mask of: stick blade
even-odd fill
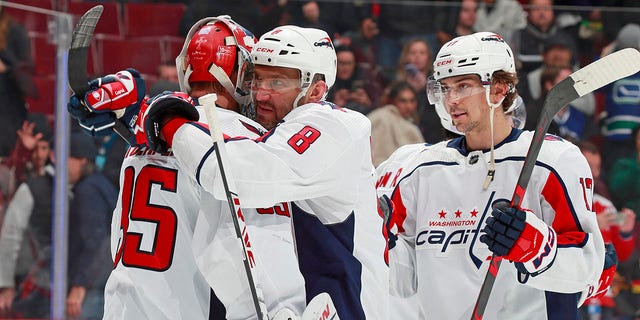
[[[68,79],[69,85],[73,92],[81,95],[88,91],[87,76],[87,69],[88,51],[93,35],[94,30],[103,11],[103,5],[97,5],[86,12],[79,20],[73,31],[70,48],[68,52]]]
[[[633,48],[627,48],[615,52],[604,57],[594,62],[575,72],[570,76],[576,84],[573,85],[580,98],[585,95],[606,85],[619,79],[627,77],[640,71],[640,51]]]

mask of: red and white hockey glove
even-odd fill
[[[140,109],[136,125],[136,139],[139,141],[143,139],[140,135],[140,129],[143,133],[149,148],[159,153],[166,153],[171,146],[173,136],[179,127],[183,124],[189,121],[197,121],[199,118],[199,114],[188,94],[180,92],[172,92],[166,91],[158,95],[147,100]]]
[[[84,131],[93,136],[102,136],[111,134],[111,130],[115,125],[116,121],[121,121],[125,126],[131,130],[142,101],[145,95],[145,83],[138,72],[134,69],[127,69],[118,73],[95,79],[89,82],[89,86],[90,90],[83,96],[79,96],[75,95],[71,96],[67,106],[68,111],[73,118],[78,120],[80,125]],[[132,141],[127,141],[131,144],[136,144]]]
[[[557,236],[554,230],[531,212],[517,209],[509,206],[509,202],[505,200],[498,200],[493,205],[492,216],[488,218],[484,230],[485,234],[480,237],[480,241],[486,244],[494,254],[514,262],[517,269],[522,273],[530,274],[534,276],[546,270],[553,263],[557,250]]]
[[[612,243],[606,243],[605,246],[605,261],[602,273],[598,282],[598,287],[594,292],[589,295],[589,299],[596,299],[601,297],[605,295],[613,281],[616,272],[618,260],[616,251]],[[584,304],[588,304],[588,299]]]

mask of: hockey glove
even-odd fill
[[[111,130],[115,125],[116,121],[120,121],[124,123],[128,129],[132,129],[134,118],[138,113],[141,101],[144,99],[145,91],[145,83],[136,70],[132,69],[128,69],[117,73],[93,80],[89,82],[89,90],[82,98],[74,94],[70,99],[67,106],[68,111],[74,119],[78,120],[80,125],[86,133],[95,136],[103,136],[111,134]],[[132,141],[127,141],[131,144],[136,144]]]
[[[509,206],[509,202],[505,200],[499,200],[494,203],[491,217],[487,218],[487,222],[484,230],[485,234],[480,237],[480,241],[486,244],[493,253],[515,263],[516,268],[522,273],[536,275],[546,270],[554,261],[557,250],[557,237],[555,231],[531,212],[517,209]]]
[[[197,121],[199,118],[199,114],[194,105],[192,100],[187,94],[180,92],[172,92],[167,91],[147,100],[142,106],[138,115],[137,126],[140,126],[146,137],[146,142],[149,148],[159,153],[166,153],[171,146],[173,135],[182,124],[189,121]]]
[[[598,282],[598,287],[594,293],[588,297],[590,299],[599,298],[605,295],[613,281],[616,271],[618,260],[616,251],[612,243],[606,243],[605,246],[605,260],[604,264],[603,271]],[[587,302],[584,303],[587,304]]]

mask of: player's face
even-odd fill
[[[440,82],[442,87],[443,103],[447,111],[450,115],[457,130],[466,134],[481,126],[485,122],[487,122],[489,117],[487,114],[489,110],[485,94],[485,89],[477,75],[463,75],[442,79]]]
[[[256,65],[251,88],[256,110],[256,121],[268,130],[273,128],[278,123],[294,108],[293,104],[297,95],[301,92],[299,71],[289,68]]]

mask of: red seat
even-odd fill
[[[97,35],[101,34],[109,36],[122,37],[124,36],[120,3],[116,2],[102,2],[99,4],[105,7],[99,21],[93,33]],[[69,2],[67,8],[68,12],[74,15],[74,26],[80,17],[87,11],[98,4],[94,2]]]
[[[143,74],[148,74],[155,75],[157,72],[157,67],[163,60],[164,55],[162,49],[161,39],[157,38],[117,39],[112,39],[107,38],[98,40],[101,60],[103,69],[99,70],[104,74],[114,73],[129,67],[133,67]]]
[[[49,18],[46,14],[23,10],[23,9],[12,8],[4,5],[4,9],[8,14],[25,27],[27,31],[42,33],[46,34],[48,31],[48,24]],[[20,4],[42,9],[53,10],[53,5],[51,0],[13,0],[10,2]]]
[[[181,51],[184,44],[185,39],[181,37],[164,37],[163,39],[165,43],[166,49],[167,58],[163,60],[167,61],[168,60],[175,61],[175,59]]]
[[[42,113],[49,115],[54,115],[55,111],[56,93],[56,80],[55,76],[35,76],[34,79],[35,84],[38,89],[39,93],[39,99],[27,98],[28,108],[29,113],[37,112]]]
[[[42,34],[30,33],[31,43],[31,53],[33,62],[34,62],[36,75],[55,75],[56,73],[57,45],[49,42],[46,35]],[[95,74],[97,61],[95,45],[95,39],[91,45],[89,51],[87,69],[88,76],[91,76]]]
[[[179,36],[179,25],[186,8],[185,4],[177,3],[125,3],[123,8],[125,27],[125,36],[130,37],[173,36]]]

